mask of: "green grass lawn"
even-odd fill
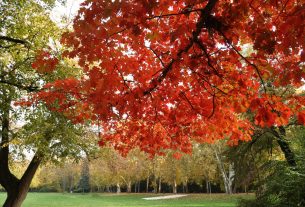
[[[241,198],[250,198],[254,195],[234,195],[230,196],[222,194],[214,194],[210,195],[200,194],[191,194],[185,197],[173,199],[161,200],[144,200],[141,198],[155,196],[160,196],[162,195],[148,194],[84,194],[78,194],[44,193],[29,193],[22,207],[151,207],[219,207],[232,207],[236,206],[237,201]],[[5,198],[5,193],[0,193],[0,203],[4,203],[3,202]]]

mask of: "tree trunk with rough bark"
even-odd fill
[[[43,157],[41,153],[37,150],[26,170],[20,179],[19,179],[12,174],[9,168],[9,164],[8,162],[9,158],[10,136],[9,138],[10,124],[10,114],[12,99],[11,100],[13,89],[7,89],[3,88],[1,92],[2,92],[1,109],[2,109],[1,114],[2,123],[1,130],[0,155],[0,184],[3,186],[7,193],[7,197],[2,207],[20,207],[27,195],[30,185],[35,174],[37,170],[41,163]],[[48,137],[46,141],[51,141]]]
[[[1,114],[2,124],[1,131],[0,154],[0,184],[3,186],[7,193],[7,197],[3,206],[6,207],[20,207],[26,196],[30,186],[30,184],[41,162],[41,160],[38,155],[38,153],[36,153],[26,170],[21,179],[16,178],[11,172],[9,168],[9,162],[8,164],[9,156],[9,147],[10,139],[9,141],[10,120],[11,98],[11,90],[2,89],[2,110]]]
[[[41,162],[40,159],[36,156],[34,156],[26,171],[20,180],[18,179],[8,171],[5,172],[1,170],[1,184],[5,189],[7,192],[7,198],[3,206],[4,207],[20,207],[22,203],[25,199],[27,195],[32,180]],[[3,183],[3,179],[7,179],[7,181]]]

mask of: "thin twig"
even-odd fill
[[[264,81],[260,73],[259,69],[256,65],[252,63],[237,50],[233,44],[231,44],[229,40],[222,31],[218,30],[218,32],[222,35],[226,42],[240,57],[249,65],[255,69],[258,75],[263,87],[265,94],[267,91],[267,89],[266,89]]]
[[[155,50],[150,47],[146,47],[150,49],[159,60],[161,63],[163,67],[164,68],[165,68],[165,64],[164,63],[160,57],[156,52]]]

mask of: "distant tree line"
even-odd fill
[[[72,193],[105,192],[118,193],[122,192],[135,193],[208,193],[225,193],[250,192],[254,190],[257,174],[252,170],[246,177],[242,171],[238,172],[240,166],[234,160],[230,155],[234,149],[227,146],[225,142],[218,142],[211,147],[208,145],[194,145],[193,155],[183,154],[177,158],[175,151],[168,151],[162,156],[156,156],[152,158],[146,154],[137,150],[131,151],[127,157],[123,157],[117,152],[110,147],[98,149],[98,152],[83,158],[82,160],[76,161],[69,159],[63,162],[47,164],[39,168],[37,173],[32,182],[30,191],[47,192],[68,192]],[[15,161],[12,168],[16,173],[21,175],[28,163]]]
[[[292,168],[288,163],[285,156],[277,143],[276,137],[266,128],[257,128],[251,142],[240,143],[237,147],[228,147],[225,142],[217,142],[212,145],[194,145],[192,155],[184,154],[179,155],[174,151],[166,151],[163,156],[150,157],[139,150],[133,150],[124,158],[111,147],[104,147],[90,153],[81,160],[68,159],[57,162],[49,162],[39,168],[31,186],[31,191],[46,192],[86,193],[90,192],[111,193],[119,193],[123,192],[134,193],[240,193],[256,192],[258,198],[254,201],[242,201],[240,206],[264,206],[275,203],[279,206],[283,205],[298,204],[304,202],[301,195],[304,191],[304,163],[305,151],[304,126],[292,125],[286,128],[286,136],[298,166]],[[15,160],[11,164],[11,168],[18,178],[22,175],[28,164],[27,162]]]

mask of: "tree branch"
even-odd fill
[[[24,90],[30,92],[35,92],[39,91],[39,87],[37,86],[30,85],[26,86],[27,85],[22,85],[22,84],[17,82],[13,82],[6,80],[2,77],[0,77],[0,83],[10,85],[22,90]]]
[[[150,47],[146,47],[150,49],[159,60],[161,63],[164,69],[165,66],[166,67],[160,56],[159,56],[155,50]]]
[[[183,48],[179,50],[177,54],[177,58],[173,58],[163,69],[161,73],[157,78],[151,81],[156,83],[142,94],[146,95],[150,93],[157,88],[158,84],[162,82],[170,71],[172,70],[173,66],[174,63],[181,58],[182,54],[188,52],[190,48],[191,48],[195,41],[198,37],[208,18],[211,12],[215,6],[218,0],[209,0],[208,4],[203,9],[199,10],[201,12],[199,20],[196,25],[196,29],[197,30],[193,31],[192,38],[190,38],[189,44],[188,44]]]
[[[26,45],[28,44],[28,42],[24,40],[14,38],[6,36],[0,36],[0,40],[2,40],[15,43],[17,44],[21,44]]]
[[[178,13],[171,13],[167,14],[155,15],[147,18],[145,19],[150,20],[158,18],[158,19],[163,18],[174,16],[177,16],[185,14],[189,14],[193,12],[198,12],[202,10],[203,9],[197,9],[191,10],[185,9],[180,12]]]
[[[277,128],[279,128],[279,134],[275,127],[271,127],[271,131],[272,133],[276,138],[277,142],[279,145],[281,149],[285,156],[286,160],[290,167],[297,167],[297,162],[296,164],[295,156],[289,145],[289,143],[285,140],[286,132],[285,128],[282,126],[281,126]]]
[[[256,65],[252,63],[237,50],[233,44],[231,44],[229,40],[221,30],[218,30],[218,32],[222,35],[226,42],[240,57],[249,65],[254,68],[259,77],[260,80],[263,87],[265,94],[267,91],[267,90],[265,86],[265,84],[259,69]]]

